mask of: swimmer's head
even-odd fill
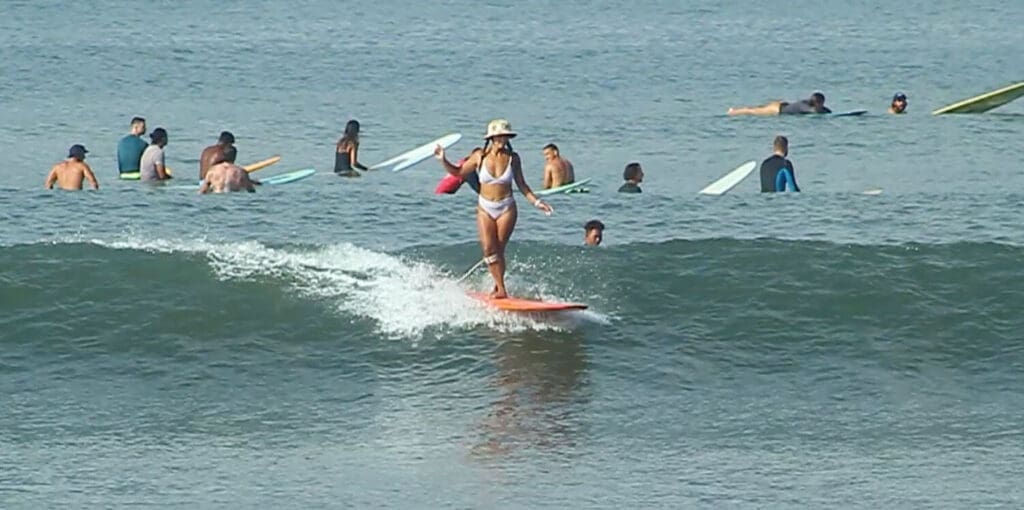
[[[142,135],[146,133],[146,122],[144,118],[136,116],[132,118],[131,123],[131,133],[138,136]]]
[[[79,144],[76,144],[70,147],[68,157],[73,158],[79,161],[83,161],[86,156],[87,150],[84,146]]]
[[[168,136],[166,130],[163,128],[159,127],[154,129],[150,136],[152,143],[161,147],[166,144],[168,140]]]
[[[896,113],[903,113],[906,109],[908,104],[906,95],[902,93],[898,93],[894,95],[891,104],[892,110]]]
[[[784,156],[788,156],[788,140],[785,136],[776,136],[773,142],[773,148],[776,153]]]
[[[227,131],[223,131],[219,137],[218,143],[222,145],[231,145],[235,143],[235,139],[232,133]]]
[[[584,225],[585,235],[585,244],[592,246],[596,246],[601,244],[603,237],[603,231],[605,227],[601,221],[595,219],[589,221]]]
[[[542,153],[546,161],[550,161],[555,159],[559,157],[559,150],[557,146],[553,143],[549,143],[542,148]]]
[[[642,182],[644,174],[642,168],[638,162],[630,162],[625,168],[623,174],[623,179],[627,181],[632,181],[638,183]]]
[[[814,92],[810,97],[810,104],[815,107],[823,107],[825,103],[825,97],[823,93],[819,92]]]

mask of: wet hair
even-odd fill
[[[773,142],[773,146],[776,151],[788,152],[788,141],[787,137],[779,135],[781,136],[776,136]]]
[[[541,149],[544,150],[551,149],[555,151],[555,152],[559,152],[559,148],[554,143],[550,143],[546,145]]]
[[[233,146],[229,146],[223,150],[223,155],[221,161],[222,162],[234,163],[236,159],[237,153],[237,149]]]
[[[819,92],[814,92],[810,97],[812,105],[819,106],[823,106],[825,102],[825,97],[823,93]]]
[[[585,233],[595,229],[602,231],[606,228],[601,221],[595,219],[587,222],[584,226]]]
[[[349,145],[358,144],[359,139],[360,123],[354,119],[347,122],[342,136],[337,143],[337,147],[338,151],[341,151]]]
[[[235,139],[232,133],[227,131],[223,131],[220,135],[218,141],[221,144],[235,144]]]
[[[639,175],[641,171],[641,165],[637,162],[632,162],[627,164],[624,170],[623,175],[623,179],[628,181],[636,179]]]
[[[146,122],[144,118],[137,116],[133,117],[130,124],[133,125],[137,124],[144,123]]]

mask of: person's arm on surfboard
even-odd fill
[[[546,204],[532,192],[532,190],[526,182],[522,172],[521,161],[517,153],[512,153],[512,168],[514,180],[520,190],[533,205],[544,212],[545,214],[550,215],[553,211],[550,205]]]
[[[443,168],[450,174],[455,176],[464,178],[468,175],[477,170],[479,164],[481,151],[475,151],[465,160],[461,166],[455,166],[446,159],[445,150],[441,145],[436,145],[434,152],[435,157],[440,161]]]

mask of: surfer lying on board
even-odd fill
[[[891,114],[904,114],[908,105],[906,95],[902,93],[896,93],[893,98],[890,107],[888,111]]]
[[[477,171],[481,187],[478,200],[477,217],[478,232],[484,257],[495,283],[491,298],[504,298],[508,296],[505,286],[504,277],[506,266],[504,254],[507,243],[514,229],[518,213],[512,187],[513,180],[519,189],[534,206],[548,214],[553,212],[552,208],[534,195],[523,175],[520,157],[512,148],[510,140],[516,136],[507,120],[496,119],[488,123],[483,150],[472,153],[461,166],[452,165],[446,158],[444,147],[437,145],[434,152],[448,174],[464,176]]]
[[[760,169],[761,192],[786,192],[787,186],[793,191],[799,192],[800,190],[796,182],[793,163],[787,159],[788,153],[788,139],[783,136],[777,136],[773,143],[773,155],[762,162]]]
[[[543,147],[542,152],[546,162],[544,167],[542,183],[543,189],[548,189],[570,184],[575,182],[574,168],[571,162],[567,159],[560,156],[560,152],[557,146],[552,142]]]
[[[360,123],[356,120],[349,120],[346,125],[343,134],[336,145],[336,155],[334,171],[337,175],[344,177],[359,177],[360,175],[355,169],[366,171],[367,167],[358,162],[357,156],[358,154]]]
[[[58,184],[62,190],[82,190],[83,180],[88,180],[94,189],[99,189],[98,182],[89,165],[84,161],[87,151],[83,145],[75,144],[69,150],[68,158],[52,168],[46,179],[45,184],[45,189],[53,189],[54,183]]]
[[[235,139],[232,133],[224,130],[220,135],[217,144],[205,147],[201,153],[199,162],[200,166],[199,179],[201,180],[205,179],[208,169],[212,166],[223,160],[224,152],[229,147],[234,148]]]
[[[222,158],[209,168],[199,190],[199,194],[229,192],[240,191],[244,189],[250,192],[255,192],[255,185],[260,185],[259,181],[252,179],[244,168],[235,164],[237,152],[233,146],[224,150]]]
[[[781,101],[772,101],[764,105],[752,107],[746,107],[730,108],[727,115],[750,115],[767,116],[789,114],[825,114],[832,113],[830,109],[825,106],[825,96],[820,92],[815,92],[807,99],[798,101],[793,103]]]

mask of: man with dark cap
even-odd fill
[[[168,144],[167,132],[162,128],[157,128],[150,134],[151,142],[141,157],[139,175],[140,181],[158,181],[165,180],[170,178],[165,165],[164,147]]]
[[[54,183],[58,184],[63,190],[82,190],[83,180],[88,179],[94,190],[99,188],[98,182],[90,167],[84,161],[87,150],[83,145],[75,144],[69,150],[68,159],[56,164],[51,170],[44,184],[46,189],[53,189]]]
[[[908,105],[906,95],[902,93],[897,93],[893,97],[888,113],[893,114],[904,114]]]
[[[210,167],[219,162],[223,161],[224,151],[229,147],[233,147],[235,139],[232,133],[225,131],[221,133],[217,144],[206,147],[202,152],[200,158],[200,171],[199,176],[200,180],[204,180],[207,172]]]

